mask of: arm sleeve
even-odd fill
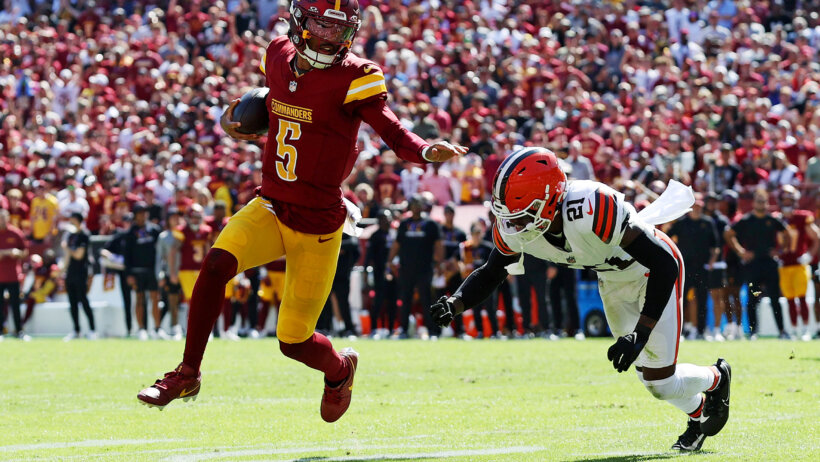
[[[490,296],[493,292],[504,280],[507,277],[508,273],[505,267],[510,264],[515,263],[518,259],[518,255],[504,255],[494,248],[491,252],[486,263],[471,273],[456,291],[454,295],[462,300],[465,309],[471,308],[477,305]]]
[[[356,110],[357,114],[376,131],[385,143],[401,158],[408,161],[420,164],[429,163],[422,158],[422,151],[430,145],[402,126],[395,114],[390,110],[383,99],[376,99],[360,106]]]
[[[679,267],[680,263],[673,255],[666,251],[656,239],[650,238],[644,231],[634,241],[623,249],[641,264],[649,269],[649,273],[644,306],[640,313],[655,321],[660,318],[679,277]]]

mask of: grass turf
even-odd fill
[[[335,347],[354,346],[361,356],[351,408],[337,424],[325,424],[319,416],[322,375],[280,355],[276,341],[211,342],[205,358],[202,391],[197,402],[174,402],[162,412],[139,405],[135,393],[175,366],[181,356],[182,343],[115,340],[63,342],[52,338],[25,343],[8,339],[0,345],[0,460],[273,460],[328,461],[441,459],[445,460],[632,461],[680,458],[668,449],[685,427],[685,416],[669,404],[653,399],[632,373],[617,374],[604,357],[611,340],[513,341],[334,341]],[[820,450],[820,342],[761,341],[721,343],[686,342],[681,345],[680,361],[706,365],[723,355],[733,367],[731,419],[721,434],[707,439],[697,460],[815,460]]]

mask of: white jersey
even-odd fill
[[[633,331],[639,319],[645,303],[649,270],[634,259],[620,247],[627,226],[642,228],[676,259],[680,271],[662,313],[645,346],[635,362],[636,366],[654,368],[666,367],[676,363],[682,322],[684,275],[683,261],[679,251],[671,239],[652,226],[673,220],[687,212],[694,201],[691,189],[671,180],[664,194],[639,214],[632,205],[626,202],[622,194],[601,183],[584,180],[575,180],[568,183],[567,192],[561,207],[565,241],[549,238],[548,234],[526,243],[516,236],[507,235],[494,228],[493,239],[499,251],[507,255],[524,253],[573,268],[588,268],[597,271],[599,289],[609,327],[617,338]]]
[[[573,180],[568,183],[567,192],[560,209],[563,220],[564,245],[561,249],[560,239],[549,239],[547,234],[528,243],[516,236],[493,230],[494,242],[501,253],[507,255],[524,253],[572,268],[595,270],[604,279],[626,280],[644,277],[648,269],[634,260],[620,245],[628,224],[647,230],[650,236],[654,236],[653,227],[641,220],[633,206],[625,201],[624,195],[601,183],[587,180]],[[502,226],[498,220],[495,226]]]

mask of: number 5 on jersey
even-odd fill
[[[297,159],[297,151],[295,146],[287,143],[287,141],[298,140],[301,135],[301,127],[300,123],[281,119],[279,119],[279,129],[276,137],[277,147],[277,154],[282,160],[276,160],[276,170],[279,177],[285,181],[291,182],[296,180],[295,167]]]

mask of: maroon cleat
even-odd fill
[[[174,399],[181,398],[185,401],[192,399],[196,400],[200,390],[201,380],[201,374],[195,371],[188,366],[181,363],[174,371],[166,373],[163,379],[157,380],[154,385],[144,389],[137,395],[142,404],[151,407],[157,407],[161,410]]]
[[[321,405],[321,415],[324,420],[329,423],[334,422],[343,416],[350,404],[352,393],[353,383],[358,361],[358,353],[351,348],[346,348],[338,352],[343,359],[349,363],[351,372],[348,376],[342,383],[335,387],[329,387],[326,382]]]

